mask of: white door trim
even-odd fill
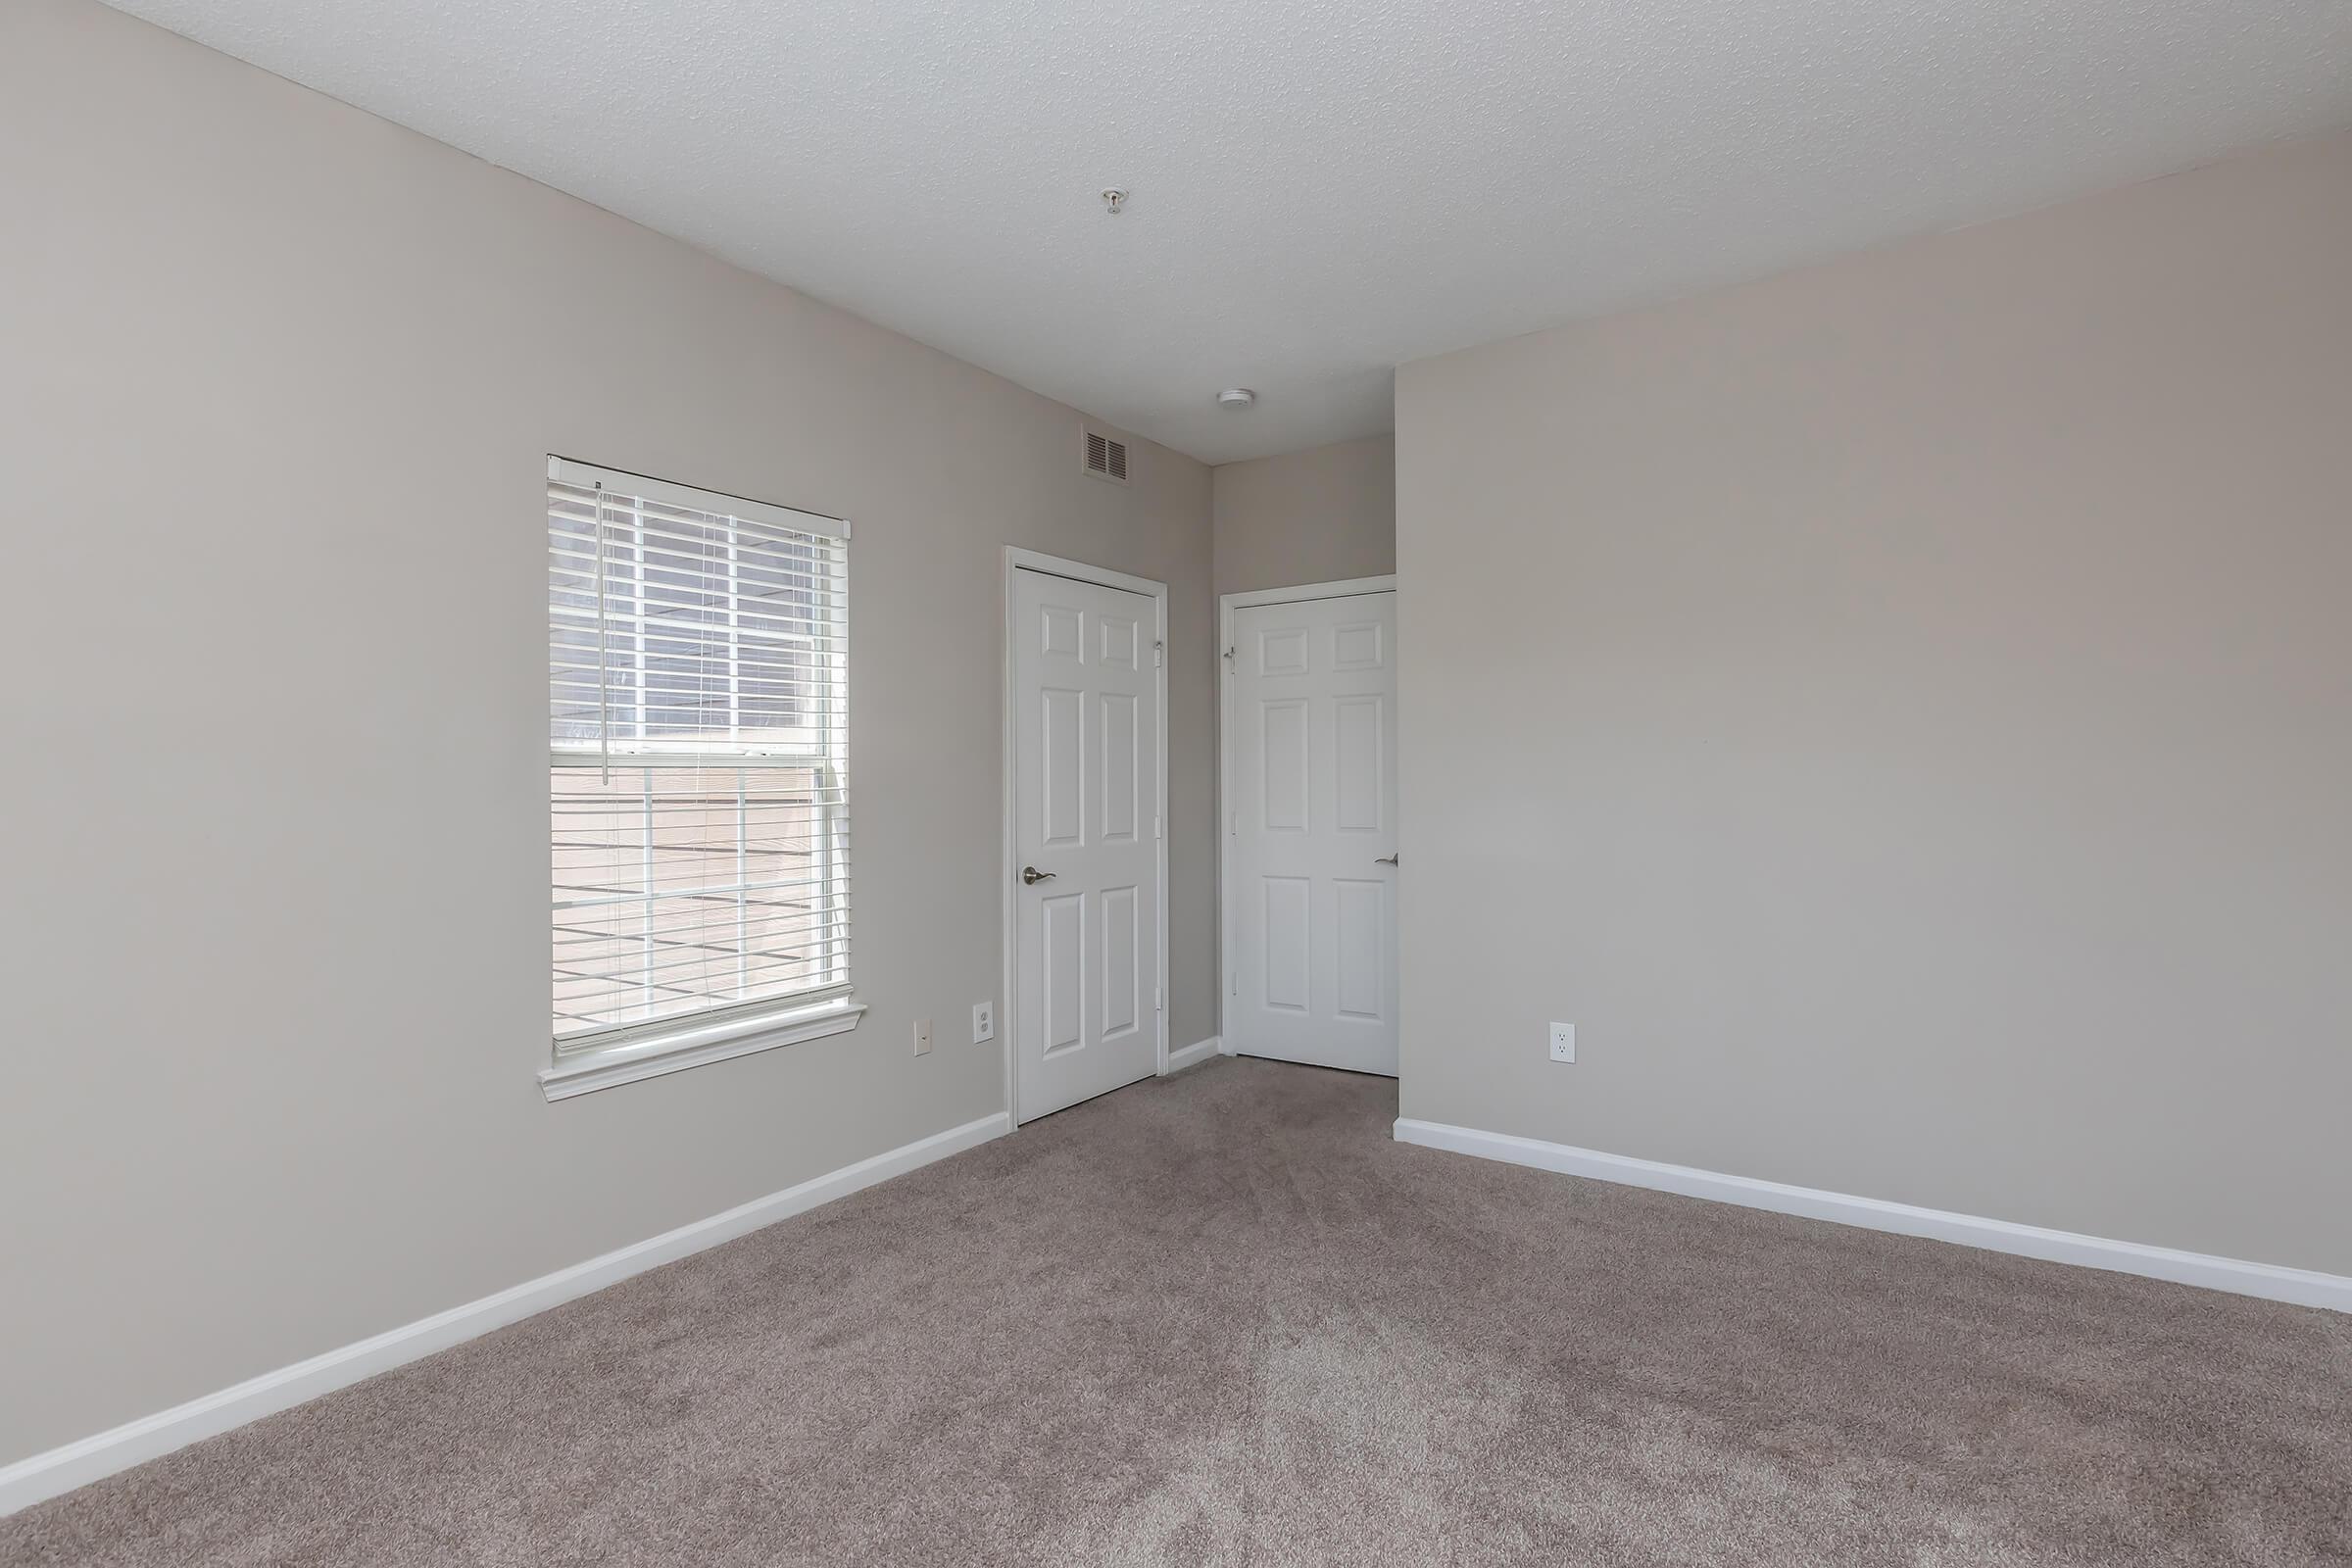
[[[1220,1046],[1226,1035],[1226,1006],[1235,971],[1233,944],[1232,876],[1233,834],[1230,816],[1232,741],[1230,730],[1234,677],[1235,612],[1238,609],[1274,604],[1293,603],[1396,591],[1397,578],[1391,574],[1224,594],[1219,597],[1218,647],[1218,794],[1216,813],[1220,968],[1217,980],[1217,1012]]]
[[[1169,986],[1168,838],[1167,584],[1009,545],[1004,548],[1001,710],[1001,975],[998,1039],[1003,1050],[1005,1115],[1018,1126],[1018,912],[1014,891],[1017,873],[1015,791],[1015,571],[1025,569],[1148,596],[1153,600],[1158,724],[1158,770],[1154,779],[1158,934],[1154,986],[1160,999],[1155,1027],[1155,1070],[1161,1077],[1170,1072],[1168,1023],[1173,1001]]]
[[[1231,632],[1231,612],[1236,609],[1273,604],[1292,603],[1393,591],[1396,588],[1396,576],[1391,574],[1281,588],[1246,591],[1219,596],[1221,635]]]

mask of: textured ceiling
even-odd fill
[[[1202,459],[1217,463],[1387,430],[1396,363],[2177,170],[2268,140],[2352,124],[2352,0],[116,0],[125,10],[646,223]],[[1236,383],[1261,392],[1254,412],[1228,414],[1209,400]],[[1095,193],[1114,183],[1134,192],[1126,213],[1107,217]]]

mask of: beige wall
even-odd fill
[[[1862,1195],[2328,1271],[2352,1267],[2352,136],[2337,136],[1679,304],[1406,366],[1397,387],[1404,863],[1404,1114]],[[1578,1065],[1544,1059],[1549,1018],[1580,1025]]]
[[[1074,412],[580,203],[82,0],[13,0],[0,10],[0,447],[5,447],[7,899],[0,944],[8,1084],[0,1099],[0,1463],[564,1266],[1002,1107],[999,1048],[963,1044],[969,1004],[999,995],[999,547],[1011,542],[1171,582],[1173,1042],[1215,1032],[1209,839],[1213,789],[1207,470],[1139,440],[1131,490],[1081,475]],[[873,1009],[857,1032],[549,1105],[533,1081],[548,1035],[543,485],[550,451],[853,518],[857,985]],[[939,1050],[911,1055],[915,1017],[938,1019]]]
[[[1382,436],[1223,466],[1212,470],[1215,593],[1222,594],[1386,574],[1396,569],[1395,444],[1392,437]]]

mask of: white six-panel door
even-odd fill
[[[1227,717],[1230,964],[1223,1029],[1225,1048],[1237,1053],[1391,1075],[1397,1073],[1396,685],[1395,594],[1389,591],[1234,609]]]
[[[1144,595],[1024,568],[1012,572],[1014,853],[1016,1120],[1026,1121],[1153,1074],[1156,1068],[1161,999],[1158,868],[1159,688],[1155,663],[1156,601]]]

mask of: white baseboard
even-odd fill
[[[2087,1266],[2302,1305],[2352,1313],[2352,1277],[2185,1251],[1657,1162],[1531,1139],[1401,1117],[1395,1123],[1395,1138],[1400,1142],[1589,1178],[2058,1262]]]
[[[3,1515],[409,1362],[1006,1134],[1010,1118],[1000,1112],[852,1164],[650,1239],[0,1468],[0,1511]]]
[[[1164,1074],[1172,1074],[1199,1063],[1220,1054],[1220,1042],[1217,1036],[1194,1044],[1170,1053]]]

